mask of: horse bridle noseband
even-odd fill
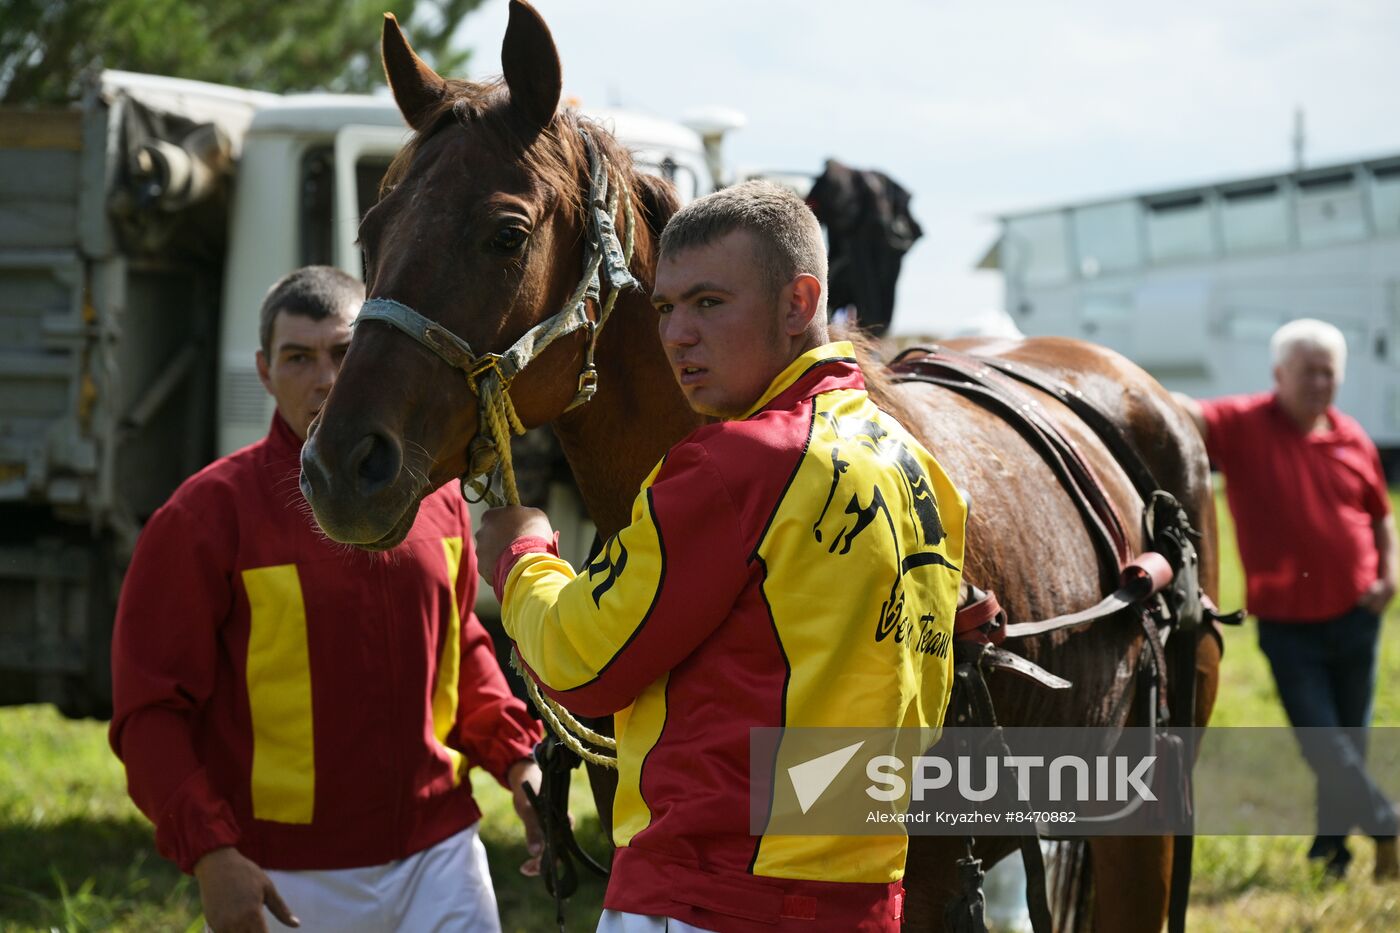
[[[525,434],[508,392],[514,378],[556,340],[580,330],[586,331],[585,356],[574,398],[564,411],[571,410],[589,401],[596,393],[598,376],[594,360],[598,336],[611,313],[620,290],[641,286],[629,268],[635,244],[635,217],[630,194],[621,178],[612,186],[608,160],[586,130],[579,130],[588,158],[589,191],[585,214],[585,245],[582,277],[562,310],[532,327],[504,352],[477,354],[464,339],[403,303],[387,298],[371,298],[364,303],[354,324],[378,320],[402,331],[466,376],[470,389],[478,396],[481,419],[469,449],[467,471],[460,479],[465,497],[469,486],[492,506],[520,503],[509,449],[512,434]],[[620,238],[614,221],[620,203],[624,214],[623,232]],[[596,321],[587,313],[590,302],[599,307]],[[605,300],[602,296],[604,274],[611,289]],[[500,495],[492,487],[499,478]]]
[[[595,356],[598,337],[623,289],[641,286],[629,269],[635,246],[635,211],[623,177],[611,186],[610,163],[586,130],[579,128],[588,159],[589,189],[585,213],[585,242],[582,277],[561,311],[530,328],[504,352],[477,354],[464,339],[401,302],[382,297],[366,300],[355,322],[381,321],[405,333],[464,375],[479,404],[479,427],[468,449],[466,473],[460,478],[463,495],[468,501],[486,501],[492,506],[520,504],[511,455],[511,436],[525,433],[508,392],[514,378],[558,339],[585,330],[584,360],[573,399],[564,411],[573,410],[595,397],[598,381]],[[608,872],[578,847],[566,812],[571,763],[564,749],[602,768],[617,768],[616,740],[591,730],[542,692],[513,647],[510,661],[521,675],[529,695],[563,748],[544,742],[534,752],[544,774],[540,797],[528,792],[546,838],[541,868],[556,903],[556,916],[563,931],[563,904],[576,882],[571,860],[575,859],[604,876]],[[613,220],[621,206],[624,230],[620,239]],[[589,302],[599,307],[596,320],[588,315]],[[604,274],[610,291],[602,298]],[[479,498],[474,500],[467,493],[469,485]],[[497,479],[501,490],[498,495],[493,488]]]

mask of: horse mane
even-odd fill
[[[877,339],[859,327],[845,324],[833,324],[828,327],[831,341],[849,341],[854,345],[857,362],[863,374],[867,392],[876,406],[892,416],[909,430],[917,422],[897,386],[882,349]]]
[[[444,96],[423,116],[422,126],[393,159],[380,185],[381,197],[403,180],[424,144],[450,124],[480,128],[486,141],[502,158],[520,165],[560,199],[560,205],[581,228],[589,183],[587,157],[579,131],[586,129],[597,147],[627,186],[634,208],[651,237],[638,236],[634,270],[649,284],[654,272],[656,242],[664,225],[680,205],[670,182],[636,172],[630,152],[604,127],[570,107],[560,108],[544,129],[535,126],[516,108],[511,106],[509,90],[503,78],[481,83],[447,78]]]

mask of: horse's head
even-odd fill
[[[415,135],[390,168],[380,202],[364,217],[359,234],[366,258],[369,296],[337,382],[302,454],[302,487],[320,525],[335,540],[373,548],[389,547],[403,540],[424,494],[479,465],[483,378],[510,383],[509,397],[525,427],[550,422],[579,398],[593,328],[578,316],[517,374],[492,375],[490,357],[516,345],[528,331],[572,305],[595,230],[588,225],[589,176],[605,166],[614,192],[623,190],[617,224],[630,212],[637,220],[636,269],[650,267],[651,239],[645,224],[650,181],[635,180],[627,154],[605,133],[558,109],[562,80],[557,52],[545,23],[528,4],[513,1],[502,53],[503,81],[484,85],[442,78],[415,55],[392,16],[385,16],[383,62],[396,102]],[[603,259],[602,288],[617,284]],[[588,300],[585,316],[596,320],[599,302]]]

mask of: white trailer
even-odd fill
[[[1198,397],[1267,390],[1271,384],[1268,339],[1278,326],[1296,317],[1316,317],[1336,324],[1347,337],[1350,359],[1337,404],[1358,419],[1382,450],[1392,474],[1400,463],[1400,155],[1001,215],[1001,233],[979,265],[1003,272],[1006,309],[1026,334],[1074,336],[1106,345],[1133,359],[1170,388]]]

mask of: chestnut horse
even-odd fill
[[[586,130],[637,221],[630,269],[642,287],[623,291],[596,342],[597,392],[588,404],[574,405],[593,332],[585,327],[554,341],[509,383],[509,395],[523,425],[554,427],[588,510],[605,537],[625,527],[640,482],[669,447],[701,422],[680,395],[662,351],[649,298],[659,231],[677,205],[668,183],[634,172],[629,157],[605,131],[558,107],[561,83],[558,55],[546,25],[528,4],[513,1],[503,48],[503,81],[484,85],[440,78],[413,53],[392,17],[386,18],[382,54],[395,99],[415,135],[389,172],[381,199],[360,227],[372,297],[400,302],[470,344],[476,353],[500,352],[568,303],[577,288],[588,228],[589,155],[579,130]],[[422,496],[468,472],[483,413],[474,387],[432,350],[382,319],[361,322],[303,456],[303,489],[323,530],[338,541],[379,550],[404,539]],[[1061,484],[1014,427],[958,395],[926,384],[887,385],[868,367],[874,395],[897,412],[967,494],[971,504],[965,578],[997,592],[1012,621],[1044,619],[1092,605],[1104,595],[1094,542]],[[1110,352],[1071,340],[960,342],[961,349],[1014,360],[1071,384],[1108,414],[1199,530],[1202,585],[1215,596],[1215,516],[1202,441],[1188,418],[1149,375]],[[1109,725],[1125,715],[1113,700],[1131,686],[1144,645],[1141,627],[1113,621],[1016,641],[1016,650],[1075,684],[1057,692],[1001,675],[989,678],[998,717],[1007,726]],[[1159,930],[1167,911],[1172,839],[1131,837],[1090,840],[1094,925],[1100,930]],[[939,929],[945,904],[957,891],[956,863],[962,839],[911,838],[906,880],[906,919],[912,929]],[[1142,501],[1101,441],[1066,409],[1047,395],[1043,404],[1100,477],[1140,551]],[[1202,638],[1197,653],[1196,723],[1204,725],[1213,702],[1219,654],[1214,639]],[[978,839],[976,852],[988,864],[1012,850],[1015,839]],[[610,824],[610,796],[602,793],[599,817]]]

